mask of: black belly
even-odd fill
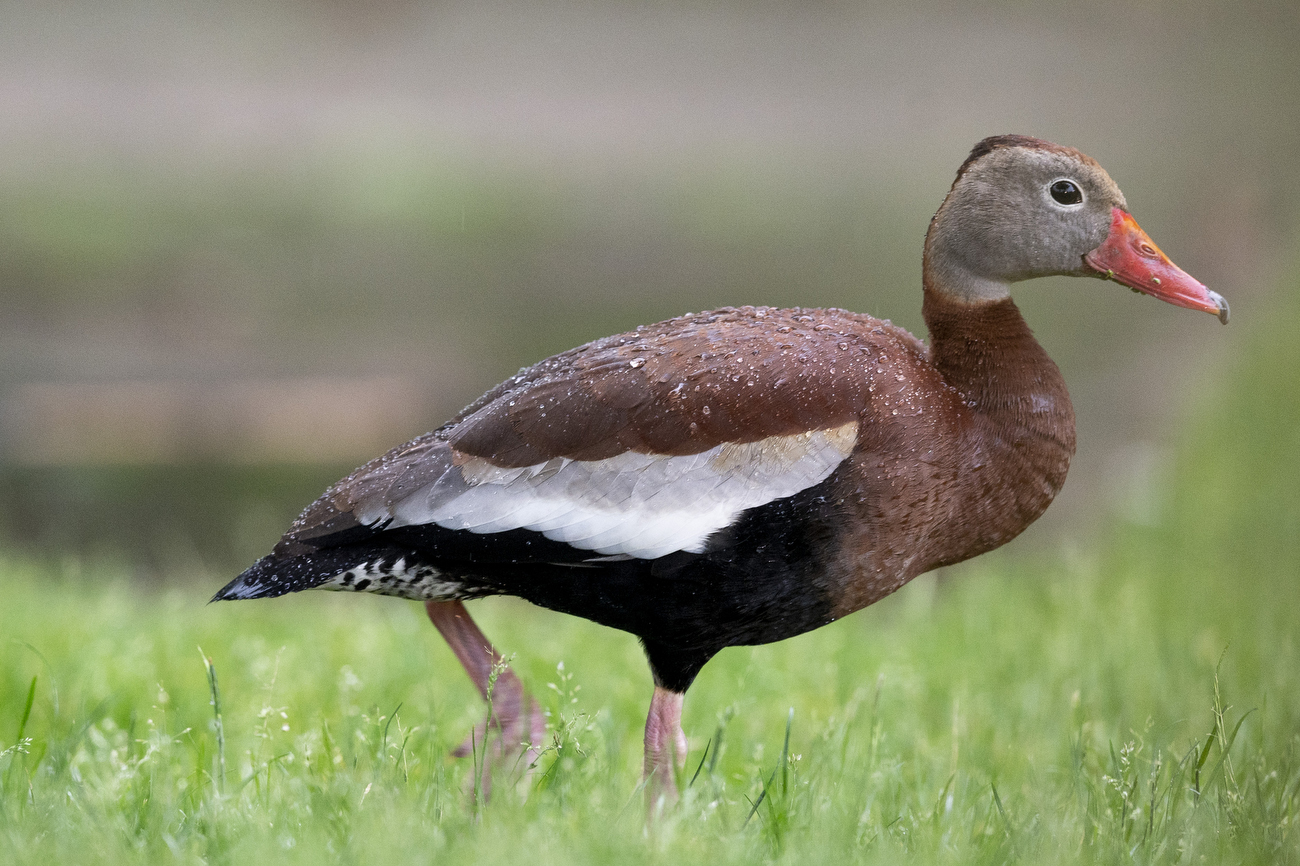
[[[735,523],[711,537],[704,553],[672,553],[658,559],[590,560],[598,556],[527,530],[481,535],[433,526],[411,526],[375,531],[362,541],[354,533],[343,543],[277,563],[269,556],[245,574],[265,583],[254,595],[268,596],[315,586],[361,562],[394,561],[401,557],[436,570],[440,579],[456,584],[457,598],[507,594],[637,635],[642,640],[659,684],[684,691],[707,660],[725,646],[769,643],[830,623],[833,601],[825,566],[836,553],[837,539],[832,527],[844,525],[832,496],[833,478],[786,499],[745,511]],[[368,586],[342,586],[386,593],[382,577],[362,578]]]

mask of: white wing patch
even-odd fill
[[[732,523],[742,511],[792,495],[825,480],[852,451],[859,427],[856,421],[835,428],[776,437],[740,444],[726,443],[696,455],[672,456],[627,452],[602,460],[582,461],[560,458],[527,467],[501,468],[479,458],[456,454],[458,465],[450,465],[438,480],[382,509],[385,513],[358,514],[366,522],[392,517],[391,527],[430,524],[483,534],[522,528],[538,532],[549,538],[606,556],[626,556],[649,559],[677,551],[702,552],[708,536]]]

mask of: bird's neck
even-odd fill
[[[981,225],[980,220],[962,219],[962,207],[950,193],[932,219],[924,241],[923,280],[929,297],[930,287],[941,288],[944,296],[970,304],[1010,299],[1010,282],[1005,276],[1008,263],[992,256],[991,251],[1000,247],[971,232],[971,225]]]
[[[993,532],[987,543],[996,547],[1024,529],[1044,511],[1064,482],[1075,447],[1075,417],[1061,371],[1040,346],[1011,299],[966,304],[926,283],[923,312],[930,334],[931,361],[971,410],[970,464],[1010,497],[985,524]],[[973,501],[967,506],[976,510],[993,507],[989,502]],[[988,499],[988,487],[975,499]]]
[[[932,362],[950,384],[965,396],[968,404],[984,415],[1005,420],[1030,421],[1022,410],[1028,408],[1031,416],[1044,415],[1043,419],[1064,422],[1073,431],[1073,415],[1064,381],[1057,366],[1038,343],[1011,298],[988,302],[965,303],[927,286],[924,297],[923,315],[929,330]],[[1025,398],[1036,396],[1060,403],[1061,412],[1035,412]]]

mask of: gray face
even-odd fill
[[[996,149],[971,164],[955,184],[936,217],[927,241],[928,269],[935,287],[969,300],[1005,296],[1007,283],[1048,275],[1096,275],[1083,264],[1082,257],[1103,243],[1108,235],[1114,207],[1128,209],[1122,193],[1105,172],[1088,158],[1064,147],[1059,150],[1015,146]]]

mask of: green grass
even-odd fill
[[[195,574],[195,588],[151,593],[111,567],[71,563],[60,569],[9,558],[0,565],[0,848],[10,862],[655,862],[1300,863],[1300,549],[1300,348],[1288,325],[1300,319],[1300,293],[1280,298],[1274,322],[1240,335],[1249,350],[1199,411],[1173,469],[1155,526],[1117,524],[1103,547],[1031,561],[1007,552],[924,579],[868,611],[782,645],[728,650],[708,665],[687,698],[684,722],[691,744],[683,802],[648,832],[639,793],[640,738],[651,683],[639,649],[628,636],[504,599],[477,603],[475,614],[551,712],[554,739],[531,777],[503,767],[489,803],[474,798],[472,761],[445,757],[483,711],[472,688],[416,604],[318,593],[263,603],[203,605],[224,576]]]

